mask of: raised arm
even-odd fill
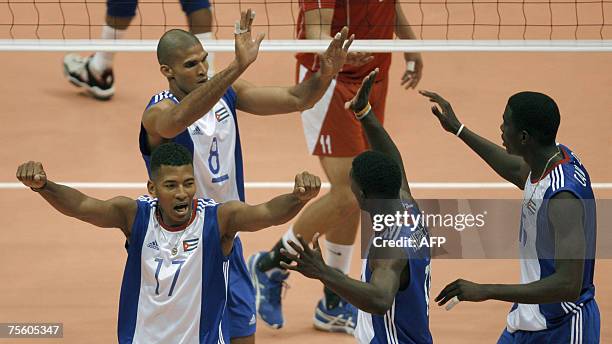
[[[395,144],[390,137],[373,112],[368,102],[369,96],[373,83],[375,82],[378,69],[376,69],[363,79],[362,85],[353,99],[347,102],[345,106],[355,112],[360,120],[361,124],[365,131],[368,142],[372,149],[386,154],[393,158],[400,167],[402,174],[402,185],[401,190],[402,194],[402,198],[412,198],[410,191],[401,155]]]
[[[270,115],[301,111],[311,108],[325,93],[331,81],[345,63],[348,50],[353,40],[353,36],[348,37],[348,28],[344,27],[332,40],[325,53],[320,56],[320,70],[309,78],[296,85],[287,87],[258,87],[243,80],[238,81],[233,85],[237,95],[236,108],[257,115]]]
[[[304,172],[295,176],[295,184],[293,192],[291,193],[278,196],[267,202],[257,205],[250,205],[237,201],[228,202],[219,206],[218,212],[218,216],[220,224],[220,231],[222,236],[233,239],[235,233],[240,231],[251,232],[258,231],[273,226],[285,223],[297,215],[309,200],[317,196],[321,186],[321,182],[319,177],[312,175],[307,172]]]
[[[554,230],[555,244],[555,272],[548,277],[526,284],[503,285],[499,284],[479,284],[463,280],[458,280],[445,287],[434,301],[442,305],[456,295],[460,301],[482,301],[490,299],[527,304],[540,304],[562,302],[576,302],[580,296],[583,278],[586,247],[583,221],[584,213],[581,201],[569,192],[561,192],[551,198],[548,209],[548,218]],[[554,257],[537,257],[541,259],[551,259]]]
[[[291,265],[281,262],[282,266],[288,269],[297,271],[309,278],[317,279],[340,296],[356,307],[368,313],[381,315],[386,313],[392,306],[396,294],[400,286],[402,272],[406,265],[406,259],[381,259],[371,260],[370,266],[372,273],[370,282],[363,282],[351,278],[339,271],[325,264],[318,242],[318,233],[313,237],[312,248],[298,235],[299,244],[288,242],[297,253],[295,255],[281,249],[282,253],[297,264]],[[401,256],[402,252],[398,252],[397,258]]]
[[[259,34],[256,40],[252,40],[251,30],[254,14],[250,9],[241,13],[240,26],[240,31],[235,33],[235,58],[228,67],[191,92],[175,106],[168,100],[160,102],[158,106],[152,106],[144,112],[142,122],[149,135],[153,140],[163,138],[169,139],[175,137],[212,108],[228,89],[257,57],[261,42],[265,34]],[[189,65],[184,68],[194,68],[198,65]],[[205,55],[200,63],[204,63]],[[193,63],[188,60],[188,64]]]
[[[41,163],[30,161],[19,166],[17,170],[16,177],[25,185],[38,193],[52,206],[63,214],[100,227],[107,228],[120,228],[129,239],[131,229],[137,210],[137,202],[126,197],[117,197],[104,201],[90,197],[72,188],[54,183],[48,179]]]
[[[329,1],[317,2],[309,1],[300,2],[300,6],[305,6],[304,17],[304,27],[306,39],[316,39],[320,40],[331,39],[331,28],[334,12],[334,3]]]
[[[520,157],[509,154],[503,148],[480,136],[462,125],[457,118],[449,102],[437,94],[429,91],[420,91],[421,94],[440,107],[432,106],[432,112],[438,119],[444,129],[448,132],[458,136],[462,140],[488,164],[498,175],[520,188],[524,190],[524,185],[530,170],[528,164]]]
[[[422,76],[423,67],[423,63],[421,55],[419,52],[407,52],[403,54],[406,64],[406,68],[402,78],[401,85],[405,87],[405,89],[412,88],[414,89],[418,84]],[[395,34],[400,39],[410,39],[412,40],[417,38],[412,29],[402,9],[400,1],[396,2],[396,13]]]

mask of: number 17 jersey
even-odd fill
[[[175,137],[168,141],[180,144],[187,148],[192,154],[193,163],[198,197],[213,199],[218,202],[225,202],[231,200],[245,201],[242,157],[236,113],[236,92],[230,87],[208,113],[203,113],[200,118]],[[144,159],[150,175],[149,165],[152,152],[148,144],[147,133],[142,123],[139,138],[140,151]],[[153,96],[146,108],[147,109],[162,101],[171,101],[178,105],[179,101],[168,89]]]

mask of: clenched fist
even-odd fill
[[[316,197],[320,190],[321,186],[321,182],[320,178],[307,172],[303,172],[296,175],[293,193],[297,198],[303,201],[307,201]]]
[[[35,189],[39,189],[44,187],[47,183],[47,177],[42,165],[43,164],[39,162],[30,161],[20,165],[17,170],[16,175],[17,179],[22,182],[26,186]]]

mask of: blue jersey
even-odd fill
[[[425,344],[433,342],[429,327],[429,303],[430,277],[430,249],[426,246],[404,247],[408,259],[406,268],[409,275],[408,285],[403,289],[398,290],[391,308],[385,315],[375,315],[359,310],[357,325],[355,336],[360,344]],[[411,227],[403,227],[383,234],[388,239],[408,238],[416,243],[421,243],[423,239],[429,241],[429,235],[426,228],[420,222]],[[362,281],[369,282],[372,272],[369,266],[370,253],[367,259],[362,260]],[[416,216],[421,214],[415,203],[403,203],[406,211]]]
[[[138,208],[127,247],[128,255],[121,290],[118,321],[118,338],[120,344],[135,343],[204,343],[208,344],[229,343],[229,335],[225,332],[224,315],[227,297],[229,261],[222,251],[217,218],[217,204],[210,200],[200,199],[194,200],[191,220],[181,228],[168,230],[159,218],[157,210],[157,200],[144,196],[137,200]]]
[[[563,145],[557,145],[564,159],[545,171],[541,180],[533,180],[531,174],[526,182],[524,191],[519,240],[521,263],[521,283],[525,284],[545,278],[555,273],[555,232],[548,220],[548,209],[549,201],[560,192],[568,192],[572,194],[582,202],[584,215],[583,220],[585,244],[586,244],[583,279],[580,297],[576,303],[568,302],[541,304],[514,304],[507,319],[507,328],[510,333],[518,330],[531,331],[536,331],[554,328],[571,318],[579,315],[581,309],[587,302],[594,301],[595,287],[593,282],[595,262],[596,230],[596,211],[595,200],[588,172],[573,152],[567,147]]]
[[[231,86],[213,108],[175,137],[170,140],[185,147],[192,153],[192,157],[197,188],[197,197],[213,199],[219,202],[225,202],[231,200],[245,200],[242,154],[236,112],[236,94]],[[148,171],[151,153],[145,128],[141,125],[139,140],[139,147]],[[162,101],[170,101],[178,105],[179,101],[170,91],[167,90],[153,96],[148,104],[147,109]]]

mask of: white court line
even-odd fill
[[[501,182],[485,182],[481,183],[475,182],[415,182],[410,184],[410,189],[447,189],[451,190],[468,189],[512,189],[516,188],[513,184]],[[89,189],[146,189],[146,183],[134,182],[57,182],[60,184],[76,188]],[[285,189],[293,187],[293,182],[245,182],[245,189]],[[26,188],[20,182],[0,182],[0,189],[21,189]],[[612,189],[612,183],[591,183],[593,189]],[[329,183],[322,183],[322,188],[329,188]]]

